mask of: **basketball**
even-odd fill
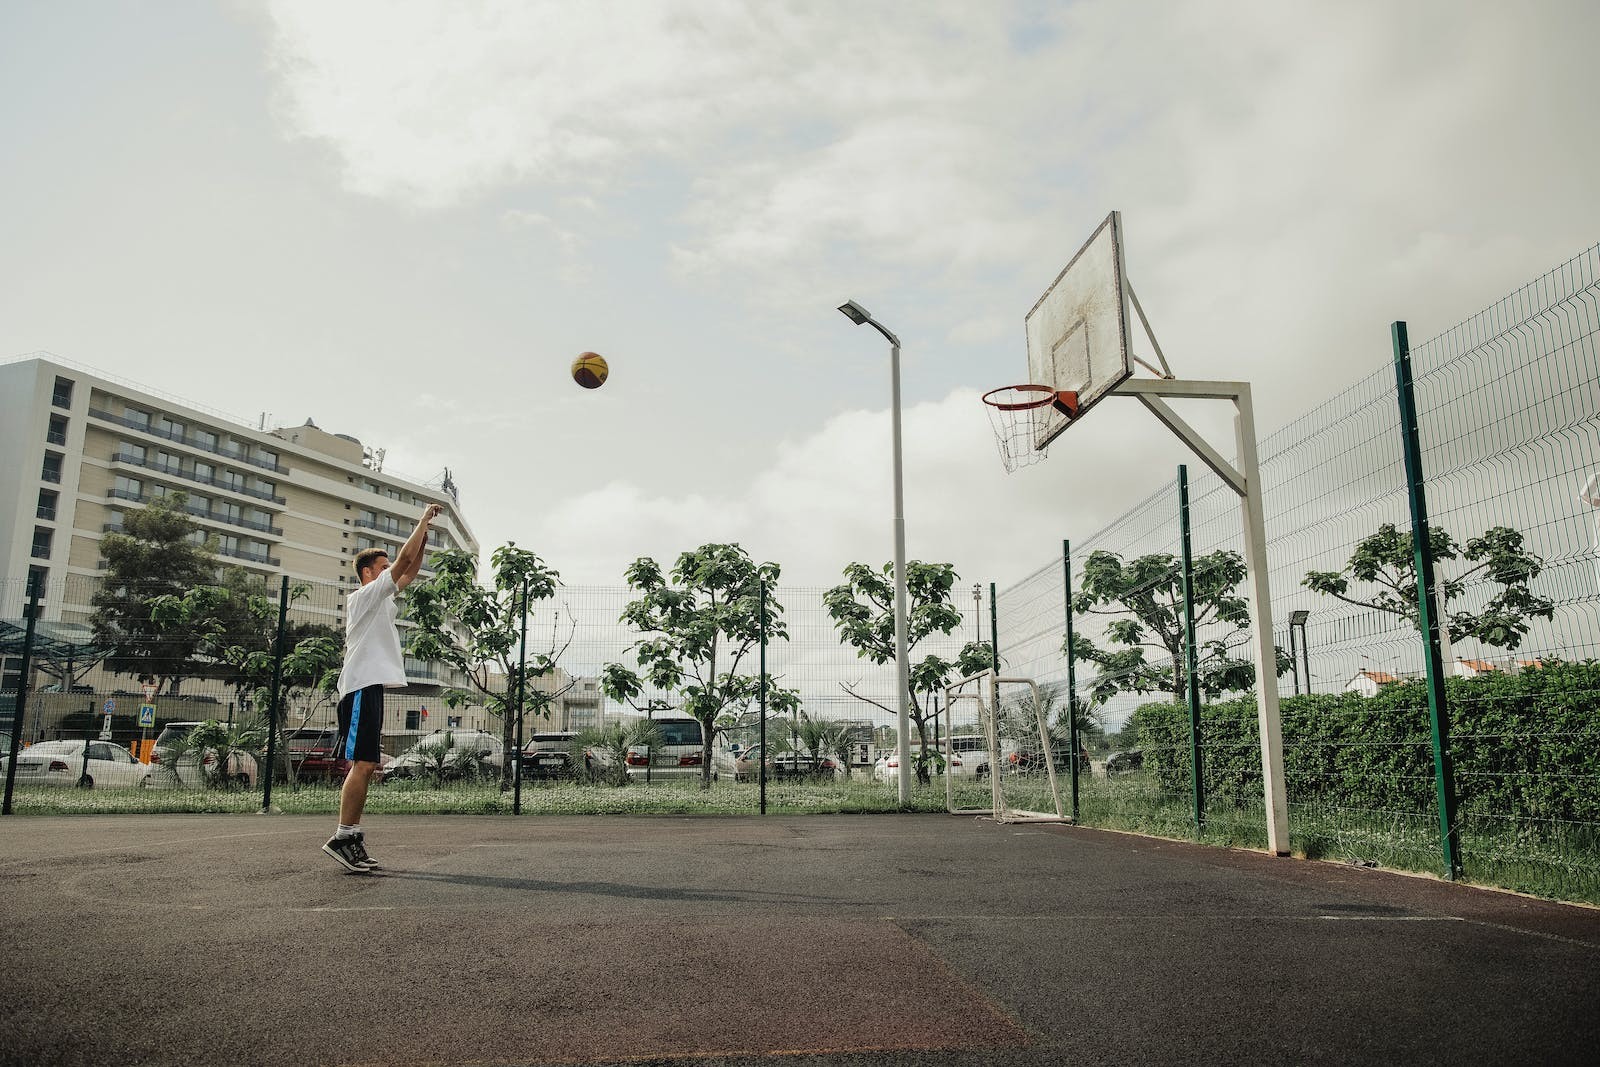
[[[596,389],[606,381],[608,374],[608,365],[604,358],[593,352],[584,352],[575,359],[571,368],[572,377],[581,386],[587,389]]]

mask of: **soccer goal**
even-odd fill
[[[1036,821],[1071,821],[1064,813],[1057,778],[1057,765],[1067,754],[1056,754],[1038,689],[1031,679],[1001,678],[991,669],[961,679],[945,687],[943,713],[947,718],[945,784],[948,811],[960,815],[987,815],[999,822]],[[972,803],[972,784],[988,787],[989,803],[983,807],[959,806],[957,793],[959,781],[963,800]],[[975,733],[977,744],[966,741]]]

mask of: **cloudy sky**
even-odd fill
[[[1600,9],[1591,3],[1016,2],[699,0],[429,2],[12,0],[0,7],[0,197],[0,356],[45,352],[256,422],[316,424],[388,450],[388,468],[427,481],[449,466],[482,543],[531,546],[575,583],[616,583],[629,560],[734,539],[802,584],[832,583],[846,562],[892,555],[888,346],[834,310],[845,297],[860,300],[903,339],[908,547],[913,557],[954,561],[965,580],[1015,581],[1164,483],[1184,453],[1134,401],[1108,400],[1033,467],[1005,476],[978,394],[1026,378],[1023,316],[1109,210],[1123,211],[1130,277],[1179,376],[1253,380],[1263,435],[1389,358],[1388,323],[1404,317],[1420,342],[1600,239],[1600,139],[1593,136]],[[610,359],[612,381],[591,393],[569,381],[571,357],[586,349]],[[1220,411],[1189,414],[1226,441]]]

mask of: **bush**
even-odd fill
[[[1600,663],[1548,665],[1517,674],[1447,679],[1450,733],[1459,815],[1600,823]],[[1419,681],[1386,686],[1372,699],[1354,693],[1320,694],[1281,699],[1286,785],[1290,802],[1387,811],[1423,812],[1434,807],[1434,771],[1426,684]],[[1262,790],[1256,700],[1253,694],[1202,708],[1203,771],[1207,796],[1236,802],[1259,801]],[[1168,703],[1142,706],[1137,712],[1146,765],[1163,790],[1187,793],[1190,787],[1188,714],[1184,707]]]

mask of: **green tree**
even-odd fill
[[[626,569],[625,579],[638,596],[627,605],[620,619],[642,635],[631,647],[638,670],[610,663],[602,671],[602,689],[619,703],[636,700],[647,684],[659,691],[676,692],[682,711],[702,724],[701,786],[710,788],[712,744],[719,729],[745,711],[759,695],[760,675],[742,674],[739,668],[761,639],[760,589],[766,583],[767,639],[788,639],[788,629],[781,617],[783,609],[772,592],[780,572],[777,563],[756,564],[738,544],[709,544],[681,553],[668,576],[652,558],[642,556]],[[775,694],[769,691],[769,707]]]
[[[450,708],[478,702],[501,721],[505,753],[514,752],[516,699],[520,683],[533,718],[548,718],[550,705],[572,685],[548,691],[535,682],[556,672],[560,655],[570,643],[571,630],[565,643],[527,656],[525,675],[522,663],[523,610],[530,605],[552,599],[560,583],[559,574],[532,552],[509,542],[492,553],[492,585],[478,583],[476,557],[462,550],[444,550],[431,556],[432,577],[412,583],[406,593],[406,615],[413,624],[406,647],[415,658],[443,663],[466,678],[471,689],[448,689],[443,698]],[[502,789],[512,788],[513,761],[507,758],[502,767]]]
[[[1073,656],[1096,664],[1100,671],[1089,687],[1089,706],[1102,704],[1117,692],[1169,692],[1177,702],[1184,702],[1187,673],[1183,662],[1184,624],[1181,565],[1171,553],[1151,553],[1127,562],[1115,552],[1100,550],[1089,555],[1073,606],[1074,613],[1116,617],[1104,629],[1110,648],[1102,648],[1080,633],[1074,635]],[[1250,630],[1249,604],[1235,592],[1248,575],[1242,555],[1228,550],[1219,550],[1194,560],[1195,629],[1216,623],[1231,628],[1222,635],[1197,643],[1198,684],[1205,697],[1214,699],[1225,692],[1249,689],[1257,682],[1254,663],[1234,656],[1230,644]],[[1290,667],[1289,655],[1276,647],[1276,673],[1280,675]]]
[[[177,695],[182,681],[203,668],[195,656],[204,634],[182,626],[161,625],[151,618],[150,603],[161,595],[181,595],[195,586],[213,583],[217,567],[210,539],[200,540],[200,527],[185,514],[186,494],[179,492],[123,514],[123,532],[106,534],[100,548],[106,564],[106,578],[92,599],[94,611],[90,619],[97,645],[110,650],[103,663],[116,674],[132,674],[142,681],[166,686],[170,694]]]
[[[919,643],[934,634],[950,635],[963,620],[950,598],[957,577],[953,565],[910,561],[906,568],[907,609],[908,715],[916,727],[921,744],[914,764],[919,783],[931,783],[929,724],[936,712],[933,695],[942,691],[954,671],[964,676],[991,666],[990,647],[985,641],[966,644],[954,662],[932,653],[917,661],[912,654]],[[855,561],[844,568],[845,582],[824,592],[823,603],[843,642],[856,650],[858,656],[880,666],[895,661],[895,630],[893,562],[877,570]],[[859,692],[852,684],[840,683],[849,695],[897,716],[898,710]]]
[[[1552,619],[1553,601],[1533,594],[1530,583],[1542,570],[1544,560],[1525,550],[1521,532],[1499,525],[1461,546],[1443,529],[1434,525],[1429,532],[1435,561],[1460,561],[1468,565],[1435,584],[1442,593],[1452,642],[1471,637],[1486,645],[1513,650],[1519,646],[1533,618]],[[1382,524],[1377,532],[1360,541],[1341,572],[1308,572],[1302,585],[1348,603],[1405,618],[1420,631],[1413,533],[1399,531],[1394,524]],[[1453,606],[1472,582],[1483,582],[1497,588],[1486,604],[1476,612]],[[1363,583],[1363,591],[1352,591],[1352,583]]]

